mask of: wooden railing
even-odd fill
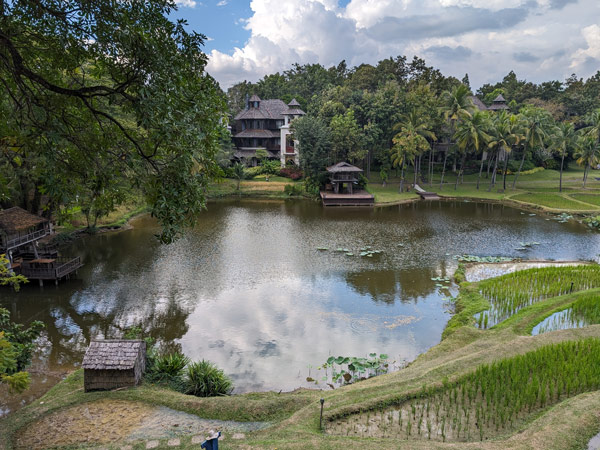
[[[43,237],[51,233],[46,229],[41,229],[26,235],[17,237],[12,239],[8,239],[6,242],[6,250],[12,249],[30,242],[34,241]]]
[[[73,272],[83,266],[80,256],[75,258],[58,258],[52,266],[46,267],[31,267],[25,261],[21,266],[21,274],[30,279],[59,279]]]

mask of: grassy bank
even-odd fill
[[[207,196],[209,199],[232,198],[240,197],[241,198],[276,198],[281,199],[290,198],[289,194],[285,192],[286,185],[302,187],[303,183],[300,181],[293,181],[287,178],[276,176],[271,176],[267,182],[264,175],[256,177],[252,180],[245,180],[240,182],[238,190],[238,180],[228,179],[224,179],[210,184],[207,190]]]
[[[205,418],[242,421],[265,421],[271,424],[270,428],[249,433],[241,440],[233,440],[228,434],[220,447],[226,449],[342,449],[368,446],[385,449],[441,448],[528,449],[584,449],[590,437],[600,431],[600,391],[577,393],[568,398],[562,398],[552,407],[541,408],[533,414],[522,416],[514,426],[498,432],[490,440],[466,442],[435,442],[424,439],[367,437],[325,434],[319,430],[319,397],[325,400],[324,422],[328,428],[343,427],[344,420],[357,414],[380,411],[383,406],[400,403],[422,392],[424,386],[428,389],[439,388],[471,373],[479,366],[530,352],[556,343],[600,336],[600,325],[558,331],[531,336],[531,328],[555,311],[564,309],[584,295],[600,295],[600,289],[586,290],[541,300],[520,310],[510,318],[487,330],[476,329],[473,314],[487,308],[490,304],[479,293],[479,284],[463,282],[456,303],[456,313],[448,324],[442,342],[419,357],[405,369],[330,391],[301,390],[291,393],[261,393],[206,399],[187,396],[150,385],[114,392],[83,393],[81,370],[75,373],[52,389],[41,399],[0,421],[0,435],[7,437],[2,448],[10,448],[18,430],[31,426],[39,419],[71,406],[100,399],[125,400],[165,406]],[[179,448],[193,448],[190,439],[186,437]],[[166,439],[160,442],[160,448],[167,448]]]
[[[421,187],[426,190],[438,193],[441,197],[452,198],[465,198],[498,201],[527,208],[533,208],[551,212],[564,212],[580,214],[596,214],[600,209],[600,182],[591,176],[584,190],[582,186],[583,169],[573,168],[563,173],[563,190],[559,193],[559,172],[554,170],[545,170],[519,176],[516,188],[511,189],[515,174],[507,175],[506,184],[506,189],[503,189],[503,182],[500,175],[496,184],[489,192],[489,182],[484,171],[478,190],[477,185],[478,174],[465,175],[463,181],[455,188],[456,175],[450,172],[445,173],[444,183],[440,184],[441,174],[435,173],[430,183],[424,183]],[[396,176],[388,180],[387,185],[383,187],[377,177],[373,175],[368,186],[368,190],[375,195],[376,204],[389,204],[402,203],[419,197],[413,191],[398,193],[400,179]],[[405,186],[412,185],[413,175],[409,170],[405,177]]]

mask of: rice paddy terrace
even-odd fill
[[[587,440],[600,429],[600,419],[596,414],[595,424],[587,436],[562,436],[561,440],[544,444],[524,440],[527,433],[534,433],[542,423],[562,408],[568,409],[589,396],[600,402],[600,325],[600,292],[600,265],[582,265],[528,269],[475,283],[463,283],[457,302],[457,313],[450,322],[445,340],[406,369],[395,392],[381,387],[373,387],[380,393],[357,405],[344,405],[327,411],[326,433],[331,436],[379,439],[406,443],[407,448],[441,448],[454,442],[478,444],[492,448],[586,448]],[[557,430],[567,425],[555,419]]]

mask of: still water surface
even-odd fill
[[[457,264],[452,255],[467,254],[562,259],[597,259],[600,249],[600,238],[577,223],[560,224],[546,216],[533,216],[505,206],[470,202],[426,202],[376,209],[324,209],[317,203],[301,201],[272,202],[227,201],[210,204],[194,231],[174,244],[162,247],[155,239],[156,225],[148,216],[136,219],[131,230],[87,237],[72,244],[62,253],[82,256],[86,265],[79,271],[79,279],[42,288],[32,284],[17,294],[0,290],[0,305],[9,309],[15,321],[41,320],[47,324],[42,349],[36,357],[36,369],[49,373],[79,366],[89,340],[96,337],[119,338],[127,327],[138,325],[165,347],[182,349],[188,357],[213,361],[233,378],[237,392],[260,390],[287,390],[310,385],[305,378],[330,355],[365,356],[370,352],[387,353],[393,361],[411,360],[438,342],[449,315],[447,297],[456,293],[455,287],[441,288],[431,278],[449,276]],[[371,258],[357,256],[366,245],[384,252]],[[515,250],[521,242],[540,242],[526,252]],[[355,257],[332,251],[338,247],[350,250]]]

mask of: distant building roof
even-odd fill
[[[363,172],[363,170],[346,162],[340,162],[336,164],[327,168],[326,170],[331,173],[352,172]]]
[[[82,365],[83,369],[104,370],[126,370],[133,369],[140,351],[145,351],[146,345],[144,341],[140,340],[93,340],[87,350]]]
[[[0,230],[7,232],[17,232],[38,226],[39,224],[48,222],[48,219],[33,214],[19,207],[13,207],[0,212]]]
[[[258,108],[251,106],[247,109],[242,111],[236,115],[235,120],[254,119],[260,119],[283,120],[285,115],[305,115],[305,112],[300,109],[300,104],[294,99],[287,105],[280,99],[261,100],[258,96],[254,95],[250,98],[249,103],[258,101],[259,105]]]
[[[471,96],[470,98],[475,106],[480,110],[483,111],[488,109],[488,108],[479,98],[475,96]]]
[[[500,94],[494,100],[492,104],[488,109],[493,110],[505,110],[509,109],[509,108],[506,101],[504,97]]]

